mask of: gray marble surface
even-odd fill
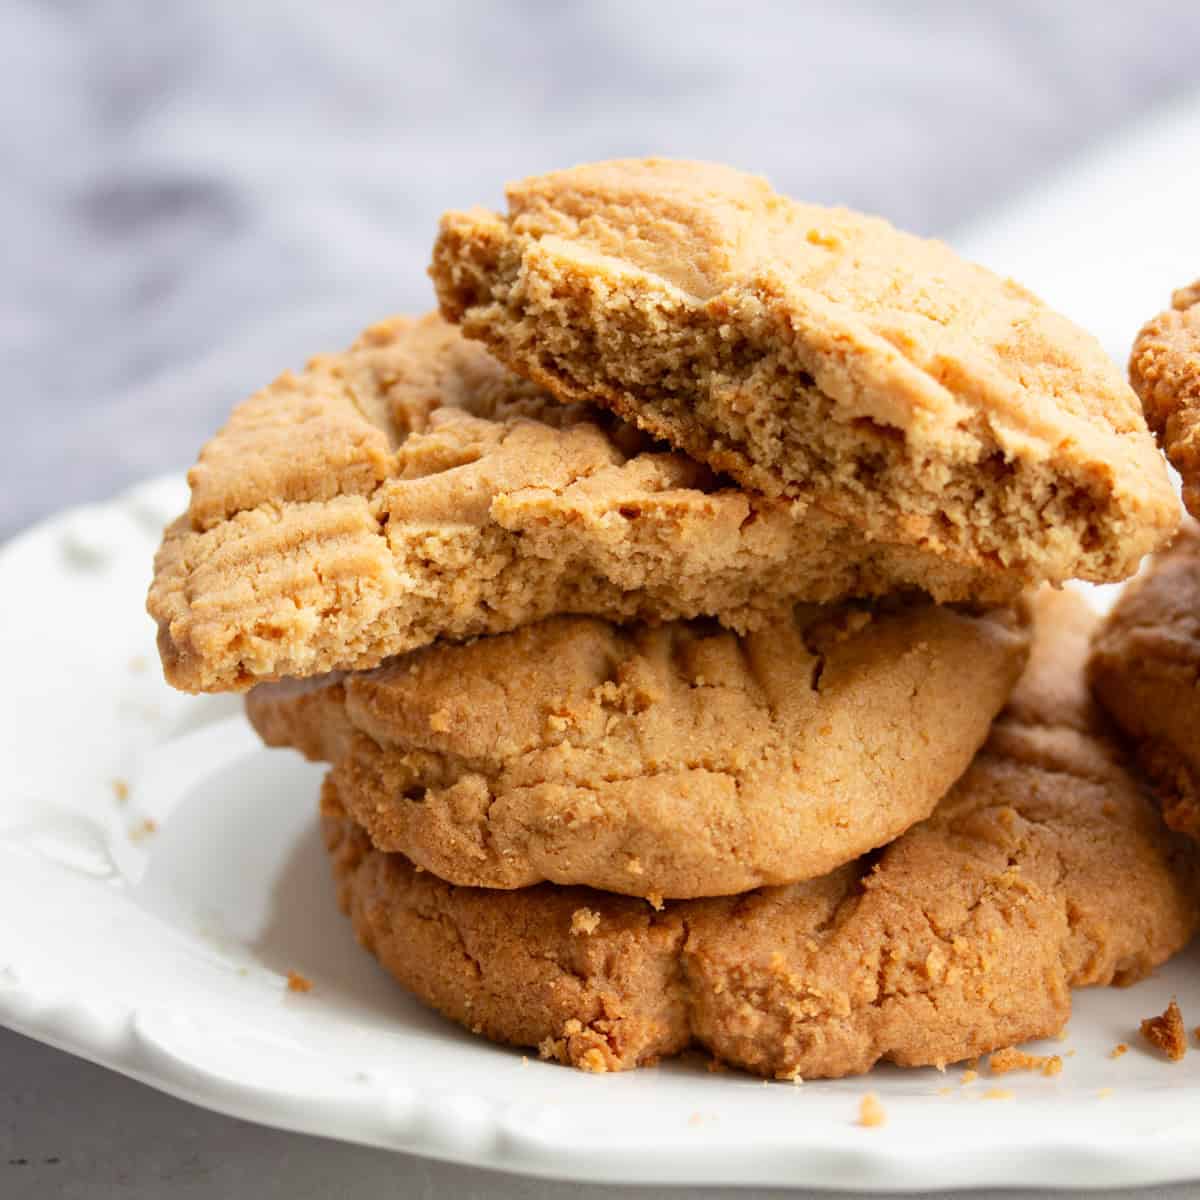
[[[644,152],[711,157],[764,171],[791,193],[880,211],[917,231],[947,233],[1034,187],[1045,172],[1194,86],[1200,53],[1200,7],[1194,0],[1109,6],[1092,2],[755,4],[633,2],[416,5],[226,0],[187,4],[7,0],[0,13],[0,390],[8,435],[0,441],[0,537],[59,506],[104,496],[137,477],[186,464],[236,399],[312,351],[337,345],[373,317],[430,303],[423,270],[437,213],[446,206],[498,201],[502,180],[574,160]],[[290,1197],[634,1195],[616,1188],[567,1189],[265,1130],[202,1111],[22,1038],[0,1031],[0,1197]]]

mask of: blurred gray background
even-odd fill
[[[611,0],[601,3],[304,3],[299,0],[91,0],[7,0],[0,8],[0,389],[8,426],[0,445],[0,536],[61,505],[101,497],[145,474],[187,465],[234,401],[316,350],[333,348],[386,312],[430,305],[424,269],[436,219],[443,207],[499,201],[504,180],[579,160],[649,152],[720,159],[763,172],[792,194],[874,210],[920,232],[943,233],[1033,184],[1048,167],[1168,99],[1198,77],[1200,4],[1193,0],[1106,4],[1091,0],[817,4],[693,3]]]
[[[872,209],[920,232],[946,234],[1036,186],[1048,170],[1145,117],[1200,81],[1200,3],[1194,0],[1109,4],[1093,0],[803,4],[612,2],[413,5],[369,2],[8,0],[0,6],[0,379],[6,437],[0,438],[0,538],[59,506],[102,497],[144,475],[186,466],[235,401],[314,351],[338,346],[370,319],[431,304],[424,268],[437,216],[444,207],[499,202],[504,180],[580,160],[650,152],[721,159],[765,173],[796,196]],[[177,1198],[474,1195],[614,1197],[630,1193],[525,1182],[261,1129],[196,1109],[0,1030],[0,1196]]]

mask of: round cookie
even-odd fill
[[[1098,698],[1129,737],[1141,765],[1156,785],[1168,825],[1200,840],[1200,525],[1188,521],[1169,551],[1155,558],[1144,575],[1129,585],[1095,639],[1089,674]]]
[[[1010,609],[972,615],[918,600],[787,609],[762,631],[739,637],[708,621],[620,627],[589,618],[558,617],[497,637],[418,651],[374,672],[254,689],[247,712],[265,741],[330,761],[340,801],[380,850],[401,852],[419,866],[454,884],[512,889],[550,880],[654,899],[723,895],[822,875],[897,836],[929,813],[969,763],[1022,671],[1029,643],[1027,624]]]
[[[1129,367],[1131,381],[1141,400],[1148,424],[1157,435],[1170,460],[1183,477],[1185,504],[1193,516],[1200,517],[1200,283],[1200,279],[1189,287],[1178,290],[1172,297],[1172,308],[1158,315],[1143,327],[1133,345]]]
[[[939,1065],[1059,1031],[1068,1019],[1072,986],[1134,982],[1186,943],[1197,924],[1196,860],[1189,843],[1166,832],[1154,806],[1097,725],[1081,678],[1088,628],[1070,595],[1049,600],[1046,633],[1064,644],[1038,656],[988,745],[932,816],[882,851],[809,882],[732,897],[668,903],[660,912],[634,899],[551,884],[510,892],[454,887],[383,851],[346,815],[334,774],[323,792],[324,829],[344,907],[362,943],[413,994],[473,1031],[498,1041],[538,1048],[543,1056],[594,1071],[629,1069],[700,1044],[720,1059],[768,1077],[834,1077],[866,1071],[880,1059],[904,1065]]]

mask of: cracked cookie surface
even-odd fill
[[[508,892],[453,886],[415,868],[402,855],[380,852],[347,814],[333,773],[323,791],[324,830],[344,906],[363,945],[414,995],[477,1033],[592,1071],[619,1070],[652,1062],[695,1045],[762,1076],[816,1078],[861,1073],[880,1060],[915,1066],[953,1062],[1060,1031],[1069,1017],[1071,987],[1136,981],[1185,944],[1197,923],[1194,847],[1166,831],[1154,805],[1097,723],[1082,675],[1091,617],[1071,594],[1039,599],[1039,636],[1029,668],[987,745],[930,818],[881,851],[815,880],[721,899],[666,902],[660,912],[640,900],[549,884]]]
[[[341,802],[381,849],[401,852],[419,866],[455,884],[512,889],[547,880],[654,898],[722,895],[821,875],[888,841],[927,815],[969,763],[1021,672],[1028,650],[1028,626],[1008,609],[972,616],[922,601],[800,607],[757,632],[739,637],[707,621],[619,627],[593,619],[560,617],[468,645],[442,645],[415,652],[371,673],[257,687],[247,699],[247,712],[263,739],[331,762]]]
[[[1097,696],[1129,738],[1142,767],[1157,786],[1167,824],[1200,840],[1200,525],[1188,521],[1169,550],[1155,557],[1141,577],[1129,584],[1095,638],[1089,673]]]
[[[940,599],[1011,599],[1012,582],[993,569],[947,567],[907,546],[868,540],[848,524],[810,508],[798,520],[794,505],[743,492],[682,455],[655,449],[648,439],[599,410],[564,406],[509,372],[433,314],[421,320],[395,319],[370,328],[348,352],[314,358],[300,375],[287,374],[237,408],[227,426],[203,450],[190,475],[190,510],[166,531],[148,600],[167,677],[173,685],[192,691],[243,690],[259,680],[375,666],[385,658],[442,637],[460,639],[507,630],[556,612],[581,612],[621,620],[712,615],[739,631],[759,624],[787,600],[825,601],[916,586]]]
[[[631,159],[583,166],[510,185],[507,216],[476,209],[444,215],[430,268],[443,312],[510,366],[568,401],[587,398],[764,494],[796,496],[856,524],[869,536],[907,543],[946,563],[992,565],[1025,582],[1124,579],[1178,524],[1178,505],[1134,395],[1097,342],[1016,284],[965,261],[941,244],[902,233],[881,220],[793,201],[772,191],[765,180],[713,164]]]
[[[1132,349],[1129,366],[1131,381],[1141,400],[1146,417],[1173,465],[1183,478],[1185,504],[1194,517],[1200,518],[1200,280],[1173,293],[1171,308],[1152,319],[1140,331]]]

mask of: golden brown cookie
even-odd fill
[[[901,233],[880,219],[798,203],[773,192],[765,180],[717,165],[663,160],[628,160],[588,165],[511,184],[506,217],[481,209],[444,215],[431,269],[443,313],[512,367],[568,401],[592,400],[763,494],[796,496],[856,524],[869,536],[913,545],[944,561],[978,567],[991,562],[1024,581],[1118,580],[1134,572],[1142,555],[1165,542],[1178,523],[1178,505],[1134,395],[1096,341],[1017,285],[959,258],[944,245]]]
[[[865,1071],[881,1059],[912,1066],[953,1062],[1060,1031],[1069,1016],[1071,987],[1136,981],[1186,943],[1197,924],[1194,848],[1166,831],[1151,800],[1096,724],[1081,677],[1089,626],[1069,594],[1044,601],[1042,635],[1062,638],[1070,652],[1036,653],[1015,700],[986,748],[932,816],[882,851],[816,880],[730,898],[668,902],[660,912],[640,901],[581,888],[539,887],[505,892],[451,886],[399,856],[378,851],[346,813],[333,777],[323,792],[324,827],[344,906],[363,944],[415,995],[473,1031],[586,1069],[615,1070],[645,1064],[698,1044],[724,1060],[765,1076],[833,1077]]]
[[[578,612],[618,619],[715,616],[738,631],[753,627],[789,600],[824,601],[917,586],[940,599],[1010,600],[1015,584],[996,564],[945,564],[909,546],[869,540],[851,526],[811,507],[798,520],[794,505],[742,492],[680,454],[657,451],[646,438],[601,412],[564,406],[505,370],[439,318],[395,319],[370,328],[348,352],[315,358],[300,375],[287,374],[240,406],[191,470],[189,511],[166,532],[149,597],[167,677],[175,686],[194,691],[241,690],[260,680],[366,667],[440,637],[458,639],[510,629],[556,612]]]
[[[1090,667],[1091,682],[1100,700],[1128,736],[1142,766],[1154,782],[1162,800],[1165,819],[1170,826],[1200,840],[1200,526],[1188,520],[1170,549],[1153,560],[1144,575],[1129,585],[1096,636]]]
[[[592,618],[560,617],[467,645],[440,645],[407,655],[376,671],[314,682],[263,685],[248,696],[248,715],[266,741],[330,761],[340,801],[380,849],[401,852],[419,866],[455,884],[513,889],[547,880],[657,899],[729,894],[821,875],[892,839],[928,814],[967,766],[1019,677],[1028,652],[1028,628],[1007,609],[976,616],[920,601],[801,608],[742,638],[708,621],[618,627]]]
[[[1200,518],[1200,284],[1199,280],[1188,287],[1176,291],[1172,298],[1172,308],[1154,318],[1143,327],[1134,343],[1129,364],[1130,379],[1142,402],[1146,418],[1173,464],[1183,477],[1185,505],[1193,515]]]

